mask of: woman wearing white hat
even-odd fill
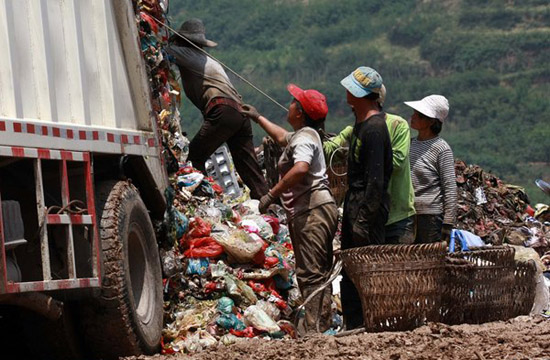
[[[429,243],[448,239],[455,222],[457,199],[457,192],[453,153],[448,143],[439,136],[443,123],[447,117],[449,110],[448,100],[442,95],[430,95],[419,101],[404,102],[404,103],[415,110],[411,118],[411,128],[418,130],[418,136],[412,139],[410,150],[411,176],[415,193],[416,223],[416,243]]]

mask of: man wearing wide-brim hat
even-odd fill
[[[205,162],[217,148],[225,142],[229,147],[236,169],[246,185],[250,188],[252,198],[258,199],[269,191],[257,160],[252,139],[252,128],[249,120],[240,113],[242,102],[241,97],[232,84],[222,66],[202,51],[203,47],[216,47],[217,43],[206,38],[204,23],[199,19],[189,19],[182,24],[177,34],[172,35],[169,40],[168,52],[174,59],[180,70],[183,88],[187,97],[203,113],[204,121],[199,131],[190,142],[188,158],[196,168],[205,173]]]

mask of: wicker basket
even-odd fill
[[[534,261],[530,261],[528,262],[517,262],[515,268],[514,275],[513,299],[512,312],[511,316],[514,317],[522,315],[528,315],[532,309],[536,293],[537,275],[537,269]]]
[[[441,288],[444,272],[445,243],[440,243],[415,245],[376,245],[350,249],[342,251],[341,255],[346,272],[355,285],[361,298],[364,317],[364,325],[368,331],[389,331],[410,330],[422,325],[429,321],[439,321],[439,312],[441,297]]]
[[[444,289],[444,294],[441,312],[442,322],[449,324],[471,323],[476,324],[493,321],[510,319],[513,315],[513,307],[514,299],[512,290],[515,283],[514,273],[515,269],[514,254],[515,250],[511,247],[500,246],[496,247],[477,248],[471,251],[451,253],[447,255],[445,266],[446,279]]]

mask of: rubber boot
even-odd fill
[[[331,327],[332,320],[331,301],[332,303],[331,294],[331,287],[328,287],[313,297],[305,306],[305,314],[304,329],[306,334],[317,333],[323,333]],[[312,287],[304,289],[303,294],[304,299],[308,299],[306,298],[318,288]]]

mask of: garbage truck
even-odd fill
[[[4,347],[12,345],[13,339],[43,342],[49,358],[115,358],[126,355],[149,354],[158,351],[163,323],[161,266],[155,224],[162,221],[166,206],[165,193],[168,183],[145,64],[141,52],[132,0],[17,0],[0,0],[0,173],[0,341]],[[29,348],[23,347],[18,352],[28,352]],[[87,350],[89,355],[77,355]]]

